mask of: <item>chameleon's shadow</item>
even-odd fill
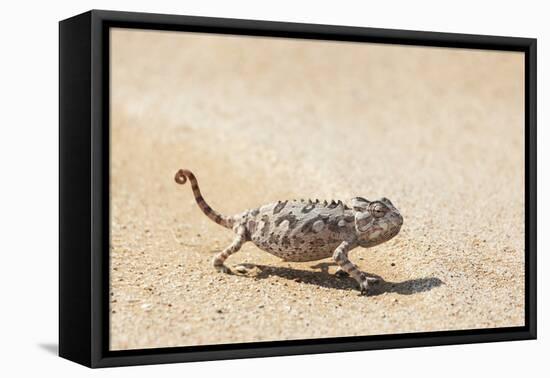
[[[315,269],[319,269],[322,271],[310,271],[285,267],[281,267],[251,264],[240,264],[248,269],[257,268],[254,273],[251,273],[245,276],[257,279],[264,279],[275,276],[301,283],[342,290],[357,290],[357,283],[350,277],[338,277],[328,272],[328,267],[332,265],[337,265],[334,263],[320,263],[310,267]],[[445,283],[436,277],[417,278],[400,282],[385,281],[382,277],[366,272],[369,277],[377,278],[378,282],[374,283],[369,286],[369,296],[375,296],[387,293],[395,293],[403,295],[409,295],[429,291]]]

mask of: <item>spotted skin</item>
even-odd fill
[[[337,275],[348,275],[357,281],[361,294],[367,294],[370,279],[348,259],[348,253],[353,249],[359,247],[369,248],[381,244],[397,235],[403,223],[403,218],[388,198],[383,198],[377,201],[369,201],[361,197],[355,197],[345,203],[341,201],[321,202],[317,200],[288,200],[272,203],[231,216],[225,216],[210,208],[202,196],[196,178],[192,172],[183,169],[176,172],[175,181],[182,185],[189,179],[197,204],[205,215],[215,222],[234,231],[236,235],[230,246],[214,257],[213,266],[220,272],[231,273],[223,263],[232,254],[238,251],[244,243],[251,241],[259,248],[286,261],[297,262],[313,261],[331,257],[338,265]]]

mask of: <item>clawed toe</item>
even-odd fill
[[[365,281],[360,284],[360,294],[366,296],[368,295],[369,288],[368,287],[368,281]]]
[[[367,277],[366,280],[367,280],[369,284],[378,284],[380,281],[380,279],[376,277]]]

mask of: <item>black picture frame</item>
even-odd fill
[[[536,59],[536,39],[479,35],[458,34],[245,20],[92,10],[59,23],[59,227],[59,356],[90,367],[100,367],[318,353],[532,339],[536,338]],[[109,69],[109,31],[112,27],[311,39],[512,51],[525,53],[525,322],[523,327],[417,333],[286,341],[114,351],[109,351],[109,268]]]

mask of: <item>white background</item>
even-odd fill
[[[208,376],[275,377],[305,374],[312,376],[407,376],[440,377],[541,375],[548,367],[549,331],[543,317],[548,315],[548,302],[543,299],[548,283],[548,258],[544,255],[550,244],[544,230],[548,228],[549,199],[542,194],[549,193],[549,178],[543,172],[550,155],[543,147],[549,143],[546,104],[548,100],[550,29],[545,1],[453,1],[342,1],[226,1],[96,1],[23,2],[4,2],[1,24],[1,74],[0,200],[1,234],[0,315],[0,372],[3,377],[44,375],[69,376]],[[300,22],[532,37],[538,38],[538,108],[539,278],[539,340],[532,341],[331,354],[93,370],[84,368],[56,356],[57,341],[58,153],[58,21],[93,8]]]

